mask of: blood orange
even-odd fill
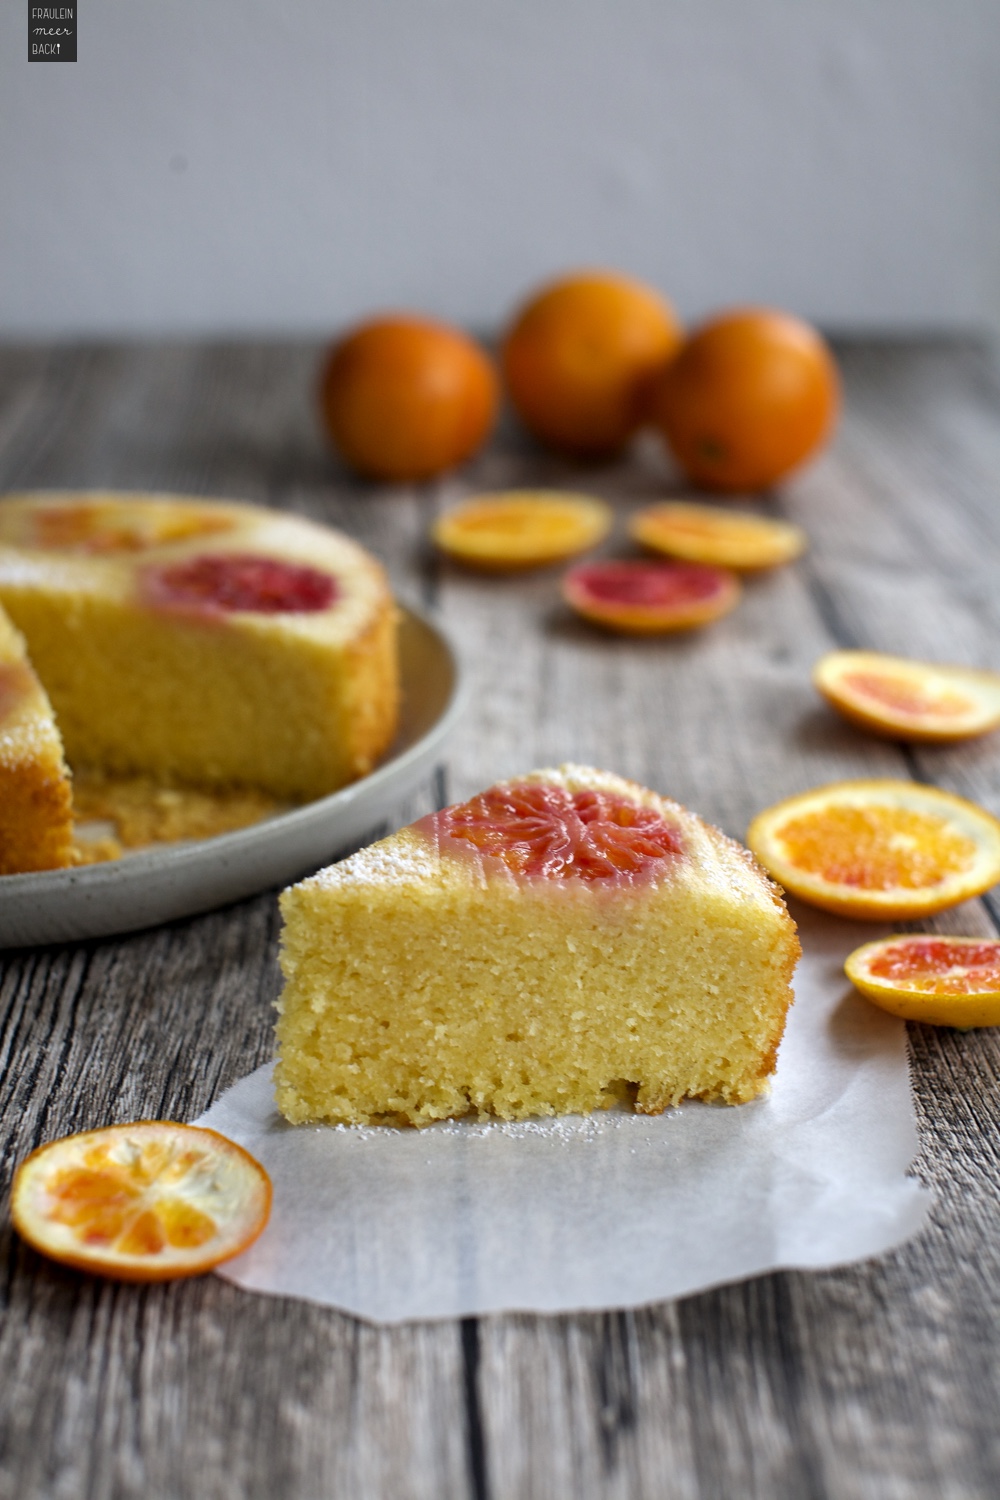
[[[1000,675],[991,672],[934,664],[872,652],[844,650],[827,653],[814,665],[813,684],[832,706],[852,722],[876,734],[898,739],[941,743],[975,737],[1000,725]]]
[[[503,783],[462,804],[445,809],[419,825],[457,852],[498,860],[510,873],[525,877],[596,882],[637,883],[655,878],[683,849],[679,830],[653,809],[608,791],[589,789],[575,791],[544,782]]]
[[[570,571],[563,579],[563,598],[578,613],[593,622],[619,632],[642,634],[664,633],[688,629],[707,623],[733,610],[741,595],[740,585],[733,572],[692,563],[664,563],[626,560],[585,564]]]
[[[916,934],[892,937],[863,945],[848,957],[844,971],[859,990],[880,1007],[903,1018],[962,1029],[1000,1024],[1000,940]]]
[[[198,612],[310,613],[324,610],[336,601],[338,590],[337,581],[328,574],[303,564],[295,564],[254,554],[207,554],[181,563],[144,569],[141,586],[148,601],[155,606]]]

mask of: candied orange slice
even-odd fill
[[[651,634],[678,631],[701,626],[733,610],[741,595],[740,584],[733,572],[692,563],[667,563],[623,560],[581,565],[564,575],[562,590],[565,601],[584,618],[614,631],[637,634]]]
[[[931,787],[903,780],[840,781],[788,799],[760,813],[751,824],[746,841],[762,865],[789,891],[809,903],[839,914],[866,919],[920,918],[941,911],[988,889],[1000,879],[1000,822],[971,802]]]
[[[112,1126],[59,1139],[32,1152],[16,1170],[12,1192],[12,1216],[15,1228],[40,1253],[69,1266],[123,1280],[157,1281],[201,1274],[246,1249],[262,1231],[270,1214],[271,1186],[267,1173],[244,1149],[212,1130],[162,1120]]]
[[[460,562],[483,570],[504,571],[541,566],[564,560],[598,544],[610,530],[612,516],[608,505],[592,496],[558,491],[512,491],[476,496],[442,516],[433,527],[433,539],[444,552]]]
[[[789,523],[745,512],[728,511],[716,506],[684,502],[664,502],[649,506],[635,513],[629,521],[629,533],[634,540],[652,550],[679,559],[743,571],[763,570],[791,561],[806,549],[806,535],[800,528]]]
[[[892,738],[943,743],[981,735],[1000,724],[1000,674],[961,667],[934,664],[872,652],[843,650],[826,654],[814,665],[813,684],[826,700],[849,720],[874,733]]]
[[[863,994],[886,1011],[909,1020],[964,1029],[1000,1024],[1000,940],[915,934],[890,937],[858,947],[845,962],[846,975]]]
[[[235,521],[219,511],[200,510],[197,506],[158,498],[132,499],[124,496],[110,499],[93,498],[41,506],[30,514],[31,544],[49,550],[103,554],[126,553],[232,530]]]

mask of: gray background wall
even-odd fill
[[[500,321],[520,294],[548,273],[585,263],[616,265],[661,284],[688,317],[715,305],[751,300],[784,305],[834,328],[1000,325],[1000,5],[988,0],[82,0],[77,64],[27,62],[27,0],[4,0],[0,22],[0,333],[10,335],[209,331],[304,331],[330,329],[374,307],[411,306],[484,328]]]

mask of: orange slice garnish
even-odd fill
[[[629,533],[634,540],[653,551],[680,559],[744,571],[768,569],[792,560],[805,551],[806,535],[798,526],[745,512],[732,512],[714,506],[684,502],[664,502],[649,506],[635,513],[629,521]]]
[[[927,934],[892,936],[857,948],[844,963],[847,976],[863,994],[889,1013],[915,1021],[964,1029],[1000,1024],[1000,940]]]
[[[746,841],[760,862],[782,886],[805,901],[838,914],[871,920],[917,918],[936,913],[984,891],[1000,880],[1000,822],[971,802],[932,787],[900,780],[859,780],[833,783],[783,801],[759,814],[751,824]]]
[[[613,518],[607,504],[591,496],[565,492],[524,490],[477,495],[438,519],[431,534],[438,547],[459,562],[484,570],[503,571],[537,567],[562,561],[598,544],[608,533]]]
[[[735,607],[741,595],[741,585],[733,572],[692,563],[621,560],[583,564],[569,571],[563,579],[562,591],[565,601],[581,616],[608,629],[628,634],[659,634],[695,628],[721,617]]]
[[[825,699],[849,720],[874,733],[894,738],[918,741],[947,742],[978,736],[1000,725],[1000,674],[961,667],[940,665],[870,652],[845,650],[828,653],[813,668],[813,683]]]
[[[271,1183],[266,1171],[244,1149],[212,1130],[170,1122],[156,1121],[112,1126],[56,1140],[31,1153],[16,1170],[12,1192],[12,1219],[20,1235],[44,1256],[76,1268],[123,1280],[156,1281],[198,1275],[245,1250],[263,1230],[271,1209]]]

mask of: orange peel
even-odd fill
[[[433,540],[442,551],[466,565],[489,571],[508,571],[543,566],[563,561],[598,544],[607,535],[612,523],[612,511],[603,501],[585,494],[540,490],[516,490],[478,495],[440,517],[432,529]]]
[[[746,842],[764,868],[794,896],[836,914],[868,920],[888,920],[926,917],[982,893],[1000,880],[1000,822],[974,803],[932,787],[900,779],[839,781],[784,800],[758,814],[749,828]]]
[[[629,521],[629,533],[633,540],[655,552],[684,560],[749,572],[767,569],[786,563],[801,555],[807,544],[806,534],[800,528],[790,523],[742,511],[732,512],[716,506],[681,501],[655,503],[635,513]]]
[[[964,1030],[1000,1024],[1000,940],[930,934],[895,935],[863,945],[850,954],[844,965],[849,980],[868,998],[887,1012],[910,1020]]]
[[[41,1254],[68,1266],[124,1281],[159,1281],[201,1274],[248,1248],[266,1226],[271,1206],[271,1182],[263,1167],[241,1147],[211,1129],[161,1120],[111,1126],[55,1140],[31,1153],[18,1167],[12,1187],[12,1220],[19,1234]]]
[[[882,736],[913,741],[947,743],[981,735],[1000,725],[1000,675],[992,672],[931,663],[872,652],[844,650],[826,653],[813,667],[812,683],[831,706],[856,725]]]
[[[694,628],[716,620],[734,608],[742,594],[739,581],[733,572],[692,563],[624,560],[583,564],[567,572],[561,585],[564,599],[580,616],[608,629],[627,634],[661,634]]]

